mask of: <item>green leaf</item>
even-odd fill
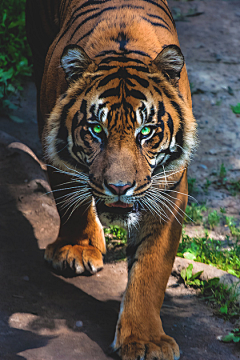
[[[239,102],[236,106],[230,105],[231,109],[232,109],[233,113],[238,114],[240,114],[240,104]]]
[[[8,84],[7,89],[8,92],[15,92],[16,89],[15,88],[12,84]]]
[[[14,69],[12,68],[11,68],[7,71],[5,71],[0,74],[0,80],[6,83],[7,80],[12,78],[12,77],[14,73]]]
[[[230,333],[229,334],[222,338],[221,341],[225,342],[229,342],[233,341],[234,335],[235,334]]]
[[[189,260],[195,260],[196,258],[197,257],[193,254],[189,252],[185,252],[184,254],[183,252],[183,257]]]
[[[240,328],[236,328],[232,330],[233,333],[237,333],[240,337]]]
[[[221,307],[219,311],[223,314],[227,314],[228,312],[228,307],[226,303],[225,305]]]
[[[238,274],[235,270],[231,269],[228,269],[227,272],[232,275],[237,276],[238,276]]]
[[[2,100],[3,107],[8,108],[12,110],[16,110],[19,108],[9,100],[7,99],[3,99],[5,100]]]
[[[186,274],[186,272],[187,274],[186,269],[182,269],[180,274],[181,274],[182,279],[185,281],[187,276]]]
[[[240,342],[240,337],[235,337],[234,335],[233,342],[235,343]]]
[[[8,29],[14,28],[15,27],[24,26],[25,23],[23,19],[19,19],[18,21],[13,22],[12,21],[8,27]]]
[[[4,12],[1,25],[5,27],[5,21],[7,17],[7,13],[5,9],[5,12]]]
[[[24,120],[18,117],[13,115],[9,115],[9,118],[15,122],[18,123],[23,123],[24,121]]]
[[[190,263],[186,270],[186,275],[188,280],[191,279],[192,275],[192,273],[193,265],[191,264]]]
[[[191,279],[193,280],[198,278],[203,272],[203,271],[203,270],[196,273],[194,275],[193,274]]]

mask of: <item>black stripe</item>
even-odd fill
[[[88,13],[99,9],[97,8],[93,8],[95,9],[90,9],[85,11],[80,14],[78,14],[74,19],[72,16],[67,25],[67,27],[63,33],[62,33],[57,42],[58,45],[59,42],[65,35],[69,30],[75,21],[80,17],[87,14]],[[75,11],[74,12],[75,14]]]
[[[162,9],[162,10],[169,18],[174,26],[175,28],[175,22],[171,13],[168,7],[165,3],[163,3],[165,7],[165,8],[159,4],[152,0],[142,0],[148,3],[150,3]]]
[[[102,87],[106,85],[111,81],[116,79],[117,78],[122,78],[126,79],[126,78],[129,74],[126,70],[125,68],[121,68],[117,71],[106,76],[100,81],[97,87],[98,88]]]
[[[103,92],[99,97],[99,99],[113,96],[118,96],[119,98],[120,94],[120,90],[119,86],[116,88],[111,88]]]
[[[87,22],[103,14],[104,12],[118,9],[119,7],[117,6],[113,6],[105,8],[97,13],[93,14],[95,15],[90,16],[82,21],[76,28],[70,38],[71,41],[72,39],[75,34],[79,29],[79,28]],[[126,7],[129,8],[129,7],[133,9],[145,9],[141,6],[137,6],[129,4],[130,5],[123,5],[119,8],[122,8],[121,9]],[[95,2],[92,4],[95,5]]]
[[[156,26],[164,28],[168,30],[169,31],[170,31],[169,28],[162,24],[161,23],[153,22],[149,19],[145,18],[147,17],[142,17],[142,19],[143,19],[151,24],[152,26]]]
[[[111,56],[113,57],[108,57],[103,59],[99,64],[99,66],[102,64],[109,64],[111,62],[124,62],[122,63],[133,62],[138,63],[144,65],[146,64],[142,61],[138,59],[126,57],[124,56],[117,56],[115,57]]]
[[[154,105],[152,105],[149,117],[147,121],[150,122],[153,120],[153,116],[155,115],[155,110],[153,106]]]
[[[103,51],[96,55],[95,57],[100,57],[105,56],[110,54],[115,55],[121,55],[120,53],[114,50],[105,50],[107,51]]]
[[[129,79],[133,79],[139,83],[142,87],[146,88],[149,86],[149,82],[147,80],[143,79],[137,75],[131,74],[128,72],[126,68],[121,68],[116,72],[112,73],[109,75],[108,75],[98,83],[98,88],[106,85],[111,81],[117,79],[115,78],[125,79],[128,81],[126,82],[132,86],[136,86],[134,84],[129,81]]]
[[[159,101],[158,104],[158,118],[161,119],[165,114],[165,110],[164,103],[161,101]]]
[[[164,85],[161,85],[161,88],[166,96],[170,99],[172,98],[172,94],[170,94]]]
[[[109,10],[115,10],[118,8],[115,6],[113,7],[109,7],[102,10],[97,13],[96,13],[92,15],[87,18],[86,18],[79,24],[78,25],[72,34],[70,38],[70,42],[72,40],[74,36],[81,26],[82,26],[87,22],[96,18],[102,14],[103,13]]]
[[[150,17],[152,17],[162,21],[162,23],[163,21],[168,28],[170,32],[171,30],[167,22],[161,17],[157,15],[153,14],[146,14]]]
[[[129,74],[129,76],[132,80],[133,79],[139,83],[142,87],[147,88],[149,86],[149,82],[145,79],[142,78],[137,75]]]
[[[64,106],[61,114],[60,125],[57,137],[57,139],[64,143],[64,146],[68,144],[67,140],[68,136],[68,131],[65,124],[66,119],[70,108],[75,104],[76,100],[76,98],[72,98],[69,103]]]
[[[178,114],[180,118],[180,121],[183,122],[184,120],[182,113],[182,111],[179,105],[179,103],[178,105],[175,101],[171,101],[171,105],[174,107]]]
[[[151,150],[157,149],[160,145],[161,141],[162,143],[163,136],[163,132],[159,132],[161,133],[157,133],[154,137],[155,139],[158,135],[159,141],[155,143],[155,144],[151,146]]]
[[[86,37],[90,35],[94,30],[94,28],[92,29],[83,35],[76,43],[77,44]]]
[[[129,90],[130,89],[126,88],[126,96],[131,96],[138,99],[147,101],[147,99],[145,95],[141,92],[137,90],[133,89]]]
[[[94,57],[97,57],[95,58],[105,56],[110,54],[118,56],[121,56],[123,52],[125,54],[123,55],[135,54],[143,56],[150,58],[151,58],[151,56],[143,51],[137,50],[128,50],[124,49],[124,50],[120,52],[115,50],[109,50],[103,51],[98,54]]]
[[[102,75],[97,75],[91,78],[91,85],[87,88],[85,92],[85,96],[89,93],[96,84],[98,80]]]
[[[162,152],[170,155],[170,157],[167,161],[165,165],[166,166],[171,162],[177,159],[182,155],[183,151],[182,149],[183,145],[184,124],[184,120],[181,108],[180,107],[175,101],[171,101],[172,106],[174,107],[177,112],[180,119],[180,127],[176,135],[176,144],[178,144],[180,146],[176,152],[172,153],[171,152],[169,148],[164,151]]]
[[[142,185],[141,185],[135,189],[135,193],[136,192],[140,190],[143,189],[148,185],[149,185],[151,181],[148,181],[148,182]]]
[[[171,144],[173,132],[174,132],[174,127],[172,118],[170,114],[168,114],[168,117],[167,124],[169,128],[171,136],[170,139],[170,144]]]
[[[137,66],[131,65],[127,67],[130,69],[131,69],[135,70],[139,72],[149,73],[149,70],[147,66],[143,67],[144,66]],[[109,66],[105,65],[101,65],[98,67],[98,71],[109,71],[115,68],[117,66],[115,65],[111,65]]]

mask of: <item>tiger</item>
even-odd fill
[[[153,359],[175,360],[180,358],[179,346],[173,338],[165,334],[160,316],[165,291],[179,243],[188,195],[187,168],[196,144],[196,123],[192,110],[191,94],[184,57],[181,51],[174,21],[166,0],[26,0],[26,24],[28,40],[32,51],[37,97],[38,127],[48,171],[48,176],[61,221],[57,239],[46,247],[44,259],[57,271],[63,274],[68,270],[76,274],[94,274],[103,268],[103,259],[106,249],[103,226],[117,225],[126,229],[128,234],[127,256],[128,268],[128,283],[121,302],[119,315],[111,349],[124,360]]]

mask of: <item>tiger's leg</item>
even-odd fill
[[[173,263],[181,234],[182,227],[170,213],[168,222],[162,224],[150,214],[146,214],[142,220],[141,231],[137,234],[139,241],[134,243],[134,239],[130,238],[130,244],[128,249],[129,269],[128,284],[121,305],[114,341],[112,345],[113,349],[118,352],[123,360],[175,360],[180,358],[179,348],[175,340],[164,333],[160,316],[160,310],[164,299],[164,295],[168,279],[170,275]],[[177,203],[184,212],[187,201],[187,196],[177,194],[178,198],[182,201]],[[187,192],[186,176],[185,174],[184,186],[178,187],[177,191],[183,193]],[[172,196],[177,193],[171,193]]]
[[[45,260],[53,266],[57,271],[63,271],[69,268],[73,270],[77,275],[87,271],[93,274],[100,270],[103,266],[102,254],[106,253],[105,240],[102,226],[95,213],[94,206],[92,203],[90,207],[84,206],[79,206],[69,218],[72,208],[65,214],[66,210],[57,205],[60,218],[60,227],[58,237],[54,243],[48,245],[45,251]],[[48,168],[48,173],[51,186],[53,190],[57,190],[54,194],[56,202],[58,203],[58,199],[62,199],[62,196],[68,195],[68,190],[59,191],[63,186],[59,184],[67,183],[72,180],[68,176],[54,172],[51,168]],[[69,183],[65,187],[70,188]]]

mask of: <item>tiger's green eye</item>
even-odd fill
[[[150,134],[151,132],[151,127],[147,126],[146,126],[142,128],[141,133],[143,136],[146,136]]]
[[[94,133],[99,134],[103,131],[102,127],[99,125],[94,125],[92,129]]]

